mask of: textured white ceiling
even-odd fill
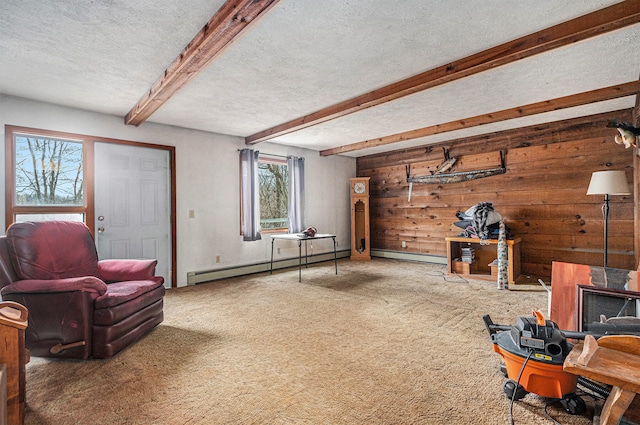
[[[259,131],[544,28],[616,3],[611,0],[487,0],[480,2],[472,0],[366,0],[281,0],[264,18],[154,114],[147,121],[245,137]],[[223,0],[191,0],[184,2],[105,0],[3,0],[0,4],[0,93],[4,93],[121,116],[128,112],[222,4]],[[636,25],[546,53],[277,138],[274,142],[321,150],[427,126],[635,80],[640,73],[640,25]],[[633,107],[634,96],[615,100],[349,153],[357,156],[598,112]]]

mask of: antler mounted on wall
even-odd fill
[[[429,175],[410,177],[410,164],[406,165],[407,182],[409,182],[409,191],[408,202],[411,202],[412,187],[414,183],[437,183],[441,184],[456,183],[478,179],[506,173],[506,150],[500,150],[501,163],[500,167],[488,169],[464,171],[449,173],[438,172],[438,169],[449,162],[452,162],[447,169],[451,168],[455,162],[456,158],[449,158],[447,150],[445,148],[445,161],[436,168],[436,170]]]

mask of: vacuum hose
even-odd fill
[[[579,376],[577,383],[583,387],[595,393],[604,399],[608,397],[610,393],[610,390],[582,376]]]

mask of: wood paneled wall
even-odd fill
[[[360,177],[371,177],[371,248],[446,256],[445,237],[458,235],[462,230],[454,226],[457,211],[463,211],[479,202],[492,202],[496,211],[502,214],[513,235],[522,238],[522,272],[527,275],[546,278],[550,277],[552,260],[598,265],[603,265],[603,224],[601,208],[604,197],[586,195],[592,171],[609,169],[625,170],[631,186],[634,180],[634,150],[614,143],[615,129],[606,127],[609,118],[632,122],[632,109],[625,110],[523,128],[358,158],[356,174]],[[632,196],[612,196],[609,227],[609,267],[635,269],[634,200]],[[451,172],[493,168],[500,166],[500,149],[506,149],[506,174],[461,183],[439,184],[414,183],[412,197],[409,203],[405,166],[410,165],[411,176],[426,175],[444,160],[443,148],[447,148],[451,156],[459,159]],[[402,240],[407,242],[406,248],[402,248]]]

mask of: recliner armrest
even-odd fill
[[[44,280],[22,280],[16,281],[2,288],[0,292],[2,295],[15,294],[46,293],[54,293],[78,291],[95,293],[99,296],[107,292],[107,284],[95,276],[85,276],[83,277],[58,279]]]
[[[157,260],[113,259],[115,260],[102,260],[98,262],[98,271],[99,275],[104,281],[108,283],[123,281],[148,280],[154,276]]]

